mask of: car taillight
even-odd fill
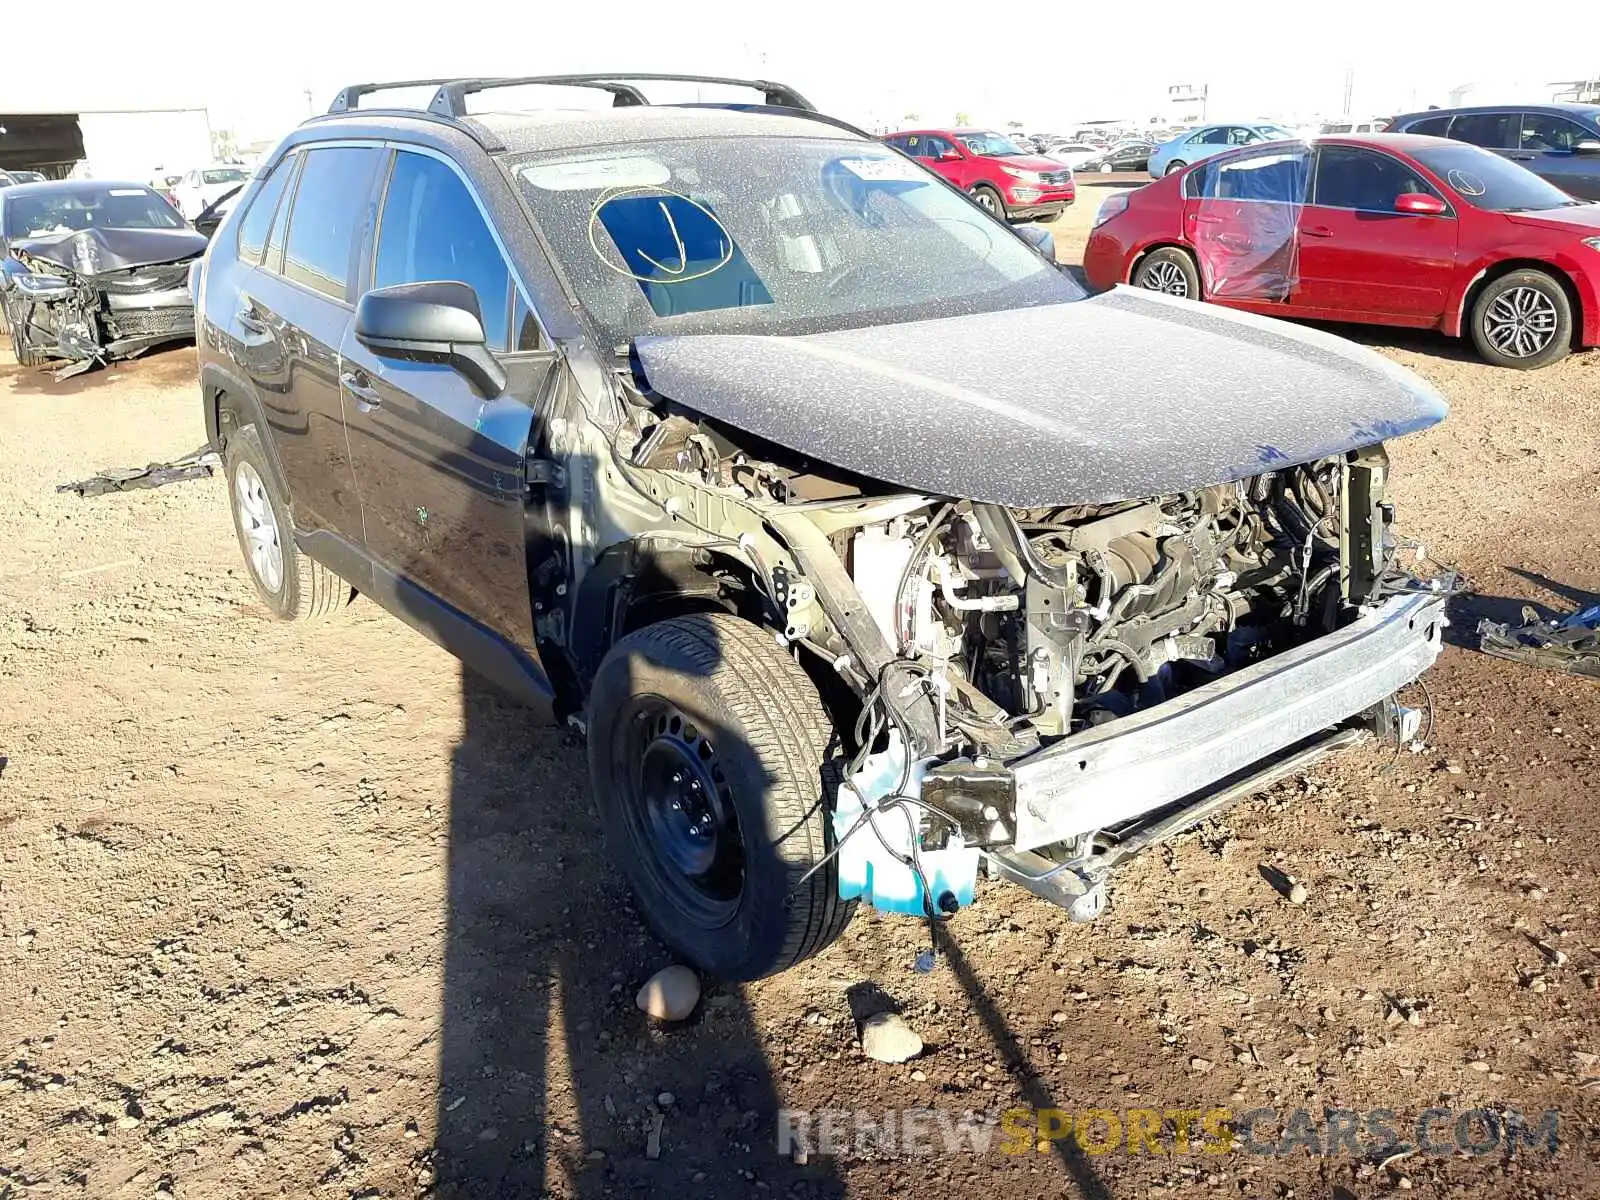
[[[1125,211],[1129,203],[1129,197],[1127,193],[1121,192],[1114,192],[1103,200],[1094,220],[1093,226],[1097,227]]]

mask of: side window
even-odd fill
[[[266,270],[282,274],[285,241],[289,219],[289,211],[305,157],[305,153],[296,153],[284,163],[288,170],[284,200],[279,204],[276,219],[272,224],[265,253],[261,264]]]
[[[1324,146],[1319,153],[1314,204],[1324,207],[1392,213],[1397,196],[1412,193],[1438,195],[1436,191],[1407,166],[1388,156],[1352,147]]]
[[[544,348],[544,341],[539,324],[519,292],[513,288],[512,334],[515,339],[512,351],[530,351]]]
[[[1200,196],[1206,199],[1242,200],[1299,205],[1305,202],[1308,159],[1304,148],[1294,147],[1287,150],[1276,149],[1226,157],[1212,163]]]
[[[374,169],[382,154],[379,150],[361,147],[336,146],[307,150],[290,213],[282,273],[289,280],[338,300],[345,300],[366,212]]]
[[[1410,124],[1405,132],[1427,136],[1447,137],[1451,117],[1447,116],[1439,116],[1424,119]]]
[[[489,348],[504,351],[513,347],[510,335],[511,282],[509,268],[471,192],[450,166],[429,156],[401,151],[396,156],[383,206],[373,280],[373,287],[438,280],[462,281],[474,288],[480,307]]]
[[[1189,145],[1220,145],[1227,144],[1227,130],[1224,126],[1200,131],[1189,139]]]
[[[911,134],[896,140],[899,148],[912,157],[924,159],[931,157],[926,138],[921,135]]]
[[[238,240],[238,256],[240,260],[256,266],[263,264],[267,240],[287,182],[293,173],[297,157],[288,156],[277,164],[257,192],[239,225]]]
[[[1520,114],[1508,112],[1459,115],[1451,123],[1449,136],[1453,139],[1490,149],[1513,149],[1517,144],[1518,125]]]
[[[925,139],[926,147],[923,153],[928,158],[937,159],[945,154],[953,152],[955,148],[951,141],[942,137],[930,136]]]
[[[1523,115],[1521,127],[1521,148],[1525,150],[1571,152],[1581,142],[1600,140],[1595,134],[1567,118],[1551,114],[1528,113]]]
[[[1254,131],[1239,127],[1232,127],[1227,132],[1227,140],[1229,145],[1240,146],[1252,144],[1260,139]]]

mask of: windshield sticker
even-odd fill
[[[589,217],[588,240],[593,253],[610,270],[638,282],[658,316],[771,303],[771,296],[719,218],[708,206],[680,193],[652,185],[610,191],[596,201]],[[602,247],[601,230],[608,234],[614,253]]]
[[[108,194],[112,196],[143,196],[147,194],[143,189],[113,188],[108,190]]]
[[[671,170],[664,164],[645,155],[573,162],[538,164],[524,168],[521,173],[528,182],[546,191],[595,191],[608,188],[661,186],[671,181]]]
[[[914,163],[901,156],[878,158],[842,158],[837,161],[839,165],[862,180],[874,182],[909,182],[928,183],[926,172]]]
[[[1487,189],[1485,183],[1478,177],[1466,171],[1459,169],[1451,169],[1446,176],[1447,180],[1454,189],[1464,195],[1474,197],[1480,197],[1484,195]]]

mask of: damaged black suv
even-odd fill
[[[1398,566],[1383,441],[1437,423],[1446,406],[1415,376],[1334,336],[1125,288],[1091,299],[1056,266],[1047,237],[1008,228],[916,163],[766,81],[758,104],[649,104],[639,85],[677,76],[563,76],[526,80],[433,80],[427,110],[361,110],[376,84],[351,88],[277,147],[214,239],[199,284],[200,381],[211,442],[223,452],[237,534],[261,598],[281,618],[327,614],[364,592],[515,693],[548,702],[587,736],[594,793],[610,846],[655,931],[695,965],[737,979],[779,971],[828,945],[860,899],[892,911],[942,916],[970,902],[979,870],[1028,887],[1085,920],[1100,910],[1117,861],[1368,732],[1407,737],[1417,717],[1394,699],[1439,653],[1444,597]],[[467,113],[468,98],[512,86],[601,88],[612,108]]]

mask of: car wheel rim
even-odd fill
[[[1488,340],[1501,354],[1514,358],[1532,357],[1547,349],[1557,334],[1559,323],[1559,314],[1554,300],[1543,290],[1528,286],[1510,288],[1494,300],[1485,315],[1484,328]]]
[[[1186,298],[1190,294],[1186,277],[1178,265],[1170,261],[1163,260],[1148,265],[1142,273],[1141,284],[1147,289],[1182,298]]]
[[[975,198],[978,205],[985,210],[992,213],[997,210],[997,205],[993,197],[990,193],[983,191],[979,191],[974,193]]]
[[[283,558],[278,525],[261,477],[252,465],[242,461],[236,469],[234,483],[235,510],[240,528],[244,535],[251,569],[264,588],[271,593],[277,593],[282,586]]]
[[[625,819],[633,839],[647,851],[644,864],[681,917],[704,929],[725,926],[736,913],[744,890],[746,857],[731,790],[712,743],[689,716],[661,696],[637,697],[620,728],[626,740],[622,752]]]

